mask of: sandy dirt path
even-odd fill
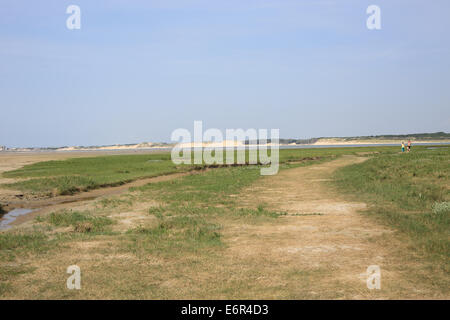
[[[279,218],[280,223],[260,225],[234,225],[228,232],[230,247],[228,251],[229,258],[237,256],[263,268],[268,286],[278,282],[292,293],[285,298],[306,298],[389,299],[434,297],[433,290],[405,277],[404,256],[398,256],[402,245],[396,238],[394,231],[380,225],[360,212],[367,207],[364,203],[347,201],[326,183],[337,168],[364,161],[363,157],[345,156],[336,160],[322,164],[285,170],[276,175],[261,179],[253,186],[242,192],[241,200],[244,205],[253,207],[263,204],[269,209],[287,212],[287,216]],[[369,290],[366,283],[367,277],[366,271],[369,265],[378,265],[381,269],[382,290]]]

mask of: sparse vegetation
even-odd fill
[[[45,251],[48,247],[48,235],[41,231],[33,231],[29,232],[6,232],[0,233],[0,256],[2,260],[4,259],[9,261],[14,260],[15,256],[18,254],[33,252],[37,253]]]
[[[100,232],[105,230],[109,226],[113,224],[113,220],[107,217],[101,216],[95,216],[88,212],[83,212],[68,210],[58,212],[54,212],[49,215],[41,220],[50,224],[57,227],[66,227],[71,226],[75,232]]]
[[[414,152],[402,154],[386,154],[375,157],[363,163],[341,168],[336,175],[336,182],[340,189],[348,191],[370,204],[369,213],[401,231],[411,239],[411,246],[417,250],[421,250],[434,257],[447,262],[450,256],[450,215],[444,213],[449,211],[450,192],[449,187],[450,183],[448,166],[450,154],[450,149],[446,148],[426,149],[415,148]],[[443,267],[448,268],[448,264],[444,262]]]
[[[219,231],[221,226],[207,221],[204,217],[174,216],[175,217],[161,218],[157,225],[153,227],[148,227],[140,226],[127,232],[129,237],[128,250],[138,254],[142,254],[142,251],[149,253],[157,253],[161,255],[171,255],[175,253],[186,254],[186,250],[193,251],[212,246],[218,246],[222,244]]]

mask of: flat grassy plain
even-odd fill
[[[17,182],[1,185],[5,187],[41,195],[68,195],[99,188],[115,186],[130,182],[139,179],[147,178],[195,169],[198,169],[206,165],[175,165],[171,160],[170,152],[159,154],[121,155],[101,156],[86,158],[76,158],[64,160],[41,162],[25,166],[19,169],[3,173],[3,177],[18,179]],[[293,161],[308,161],[318,157],[323,161],[341,155],[374,150],[372,148],[326,148],[322,149],[288,149],[280,150],[280,163],[287,163]],[[381,152],[388,152],[395,149],[389,147],[376,149]],[[248,151],[246,157],[248,162]]]
[[[242,207],[239,194],[260,179],[260,165],[237,167],[222,167],[203,171],[197,174],[134,188],[124,195],[101,198],[66,210],[59,210],[37,217],[33,223],[0,233],[0,298],[50,299],[112,299],[253,298],[293,298],[293,287],[261,282],[269,272],[275,273],[289,284],[292,278],[301,278],[307,291],[309,278],[315,276],[322,277],[328,273],[327,269],[278,271],[279,261],[266,260],[261,268],[238,256],[231,256],[227,250],[230,245],[230,230],[239,226],[254,228],[261,226],[276,227],[287,212],[267,208],[263,201],[251,207]],[[448,255],[448,213],[437,204],[448,201],[448,149],[431,150],[417,146],[411,154],[398,154],[398,148],[388,147],[293,149],[280,150],[280,169],[285,170],[322,163],[346,155],[362,155],[370,158],[366,162],[344,168],[337,173],[333,182],[347,196],[355,196],[370,204],[369,213],[384,223],[401,231],[409,241],[420,243],[415,249],[429,251],[443,269]],[[80,192],[86,185],[73,177],[93,178],[92,188],[183,170],[191,170],[188,166],[180,168],[173,165],[167,155],[110,156],[38,163],[5,174],[5,176],[25,179],[9,186],[29,192],[47,193],[51,188],[67,188]],[[68,290],[65,286],[67,277],[66,268],[74,263],[82,267],[82,290]],[[61,185],[51,182],[63,177],[71,183]],[[320,297],[337,298],[336,293],[330,292]]]
[[[76,158],[64,160],[39,162],[34,164],[28,165],[20,169],[7,172],[2,175],[6,178],[25,179],[25,180],[3,186],[15,189],[41,194],[45,194],[66,195],[98,188],[120,185],[141,178],[147,178],[181,171],[170,160],[170,154],[146,154],[144,155],[121,155],[103,156],[88,158]]]

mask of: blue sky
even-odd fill
[[[178,0],[150,1],[103,0],[39,1],[1,0],[0,5],[0,144],[12,147],[82,145],[97,145],[151,141],[169,141],[171,132],[178,127],[192,130],[194,120],[202,120],[205,128],[279,128],[281,138],[296,138],[446,131],[450,128],[450,2],[446,0],[296,0]],[[81,7],[81,30],[66,29],[66,9],[71,3]],[[368,30],[366,9],[371,3],[381,7],[382,30]]]

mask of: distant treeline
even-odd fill
[[[368,140],[372,139],[387,140],[398,140],[405,139],[428,140],[433,140],[450,139],[450,133],[440,132],[434,133],[419,133],[399,135],[382,135],[366,136],[346,137],[340,138],[346,140]]]
[[[399,135],[379,135],[365,136],[343,137],[325,137],[305,139],[279,139],[279,144],[313,144],[321,139],[337,139],[345,141],[366,140],[405,140],[409,139],[420,140],[439,140],[450,139],[450,133],[440,132],[434,133],[419,133]],[[266,141],[256,140],[247,140],[243,143],[247,144],[256,144],[265,143]],[[267,138],[267,143],[270,143],[272,139],[268,139]]]

